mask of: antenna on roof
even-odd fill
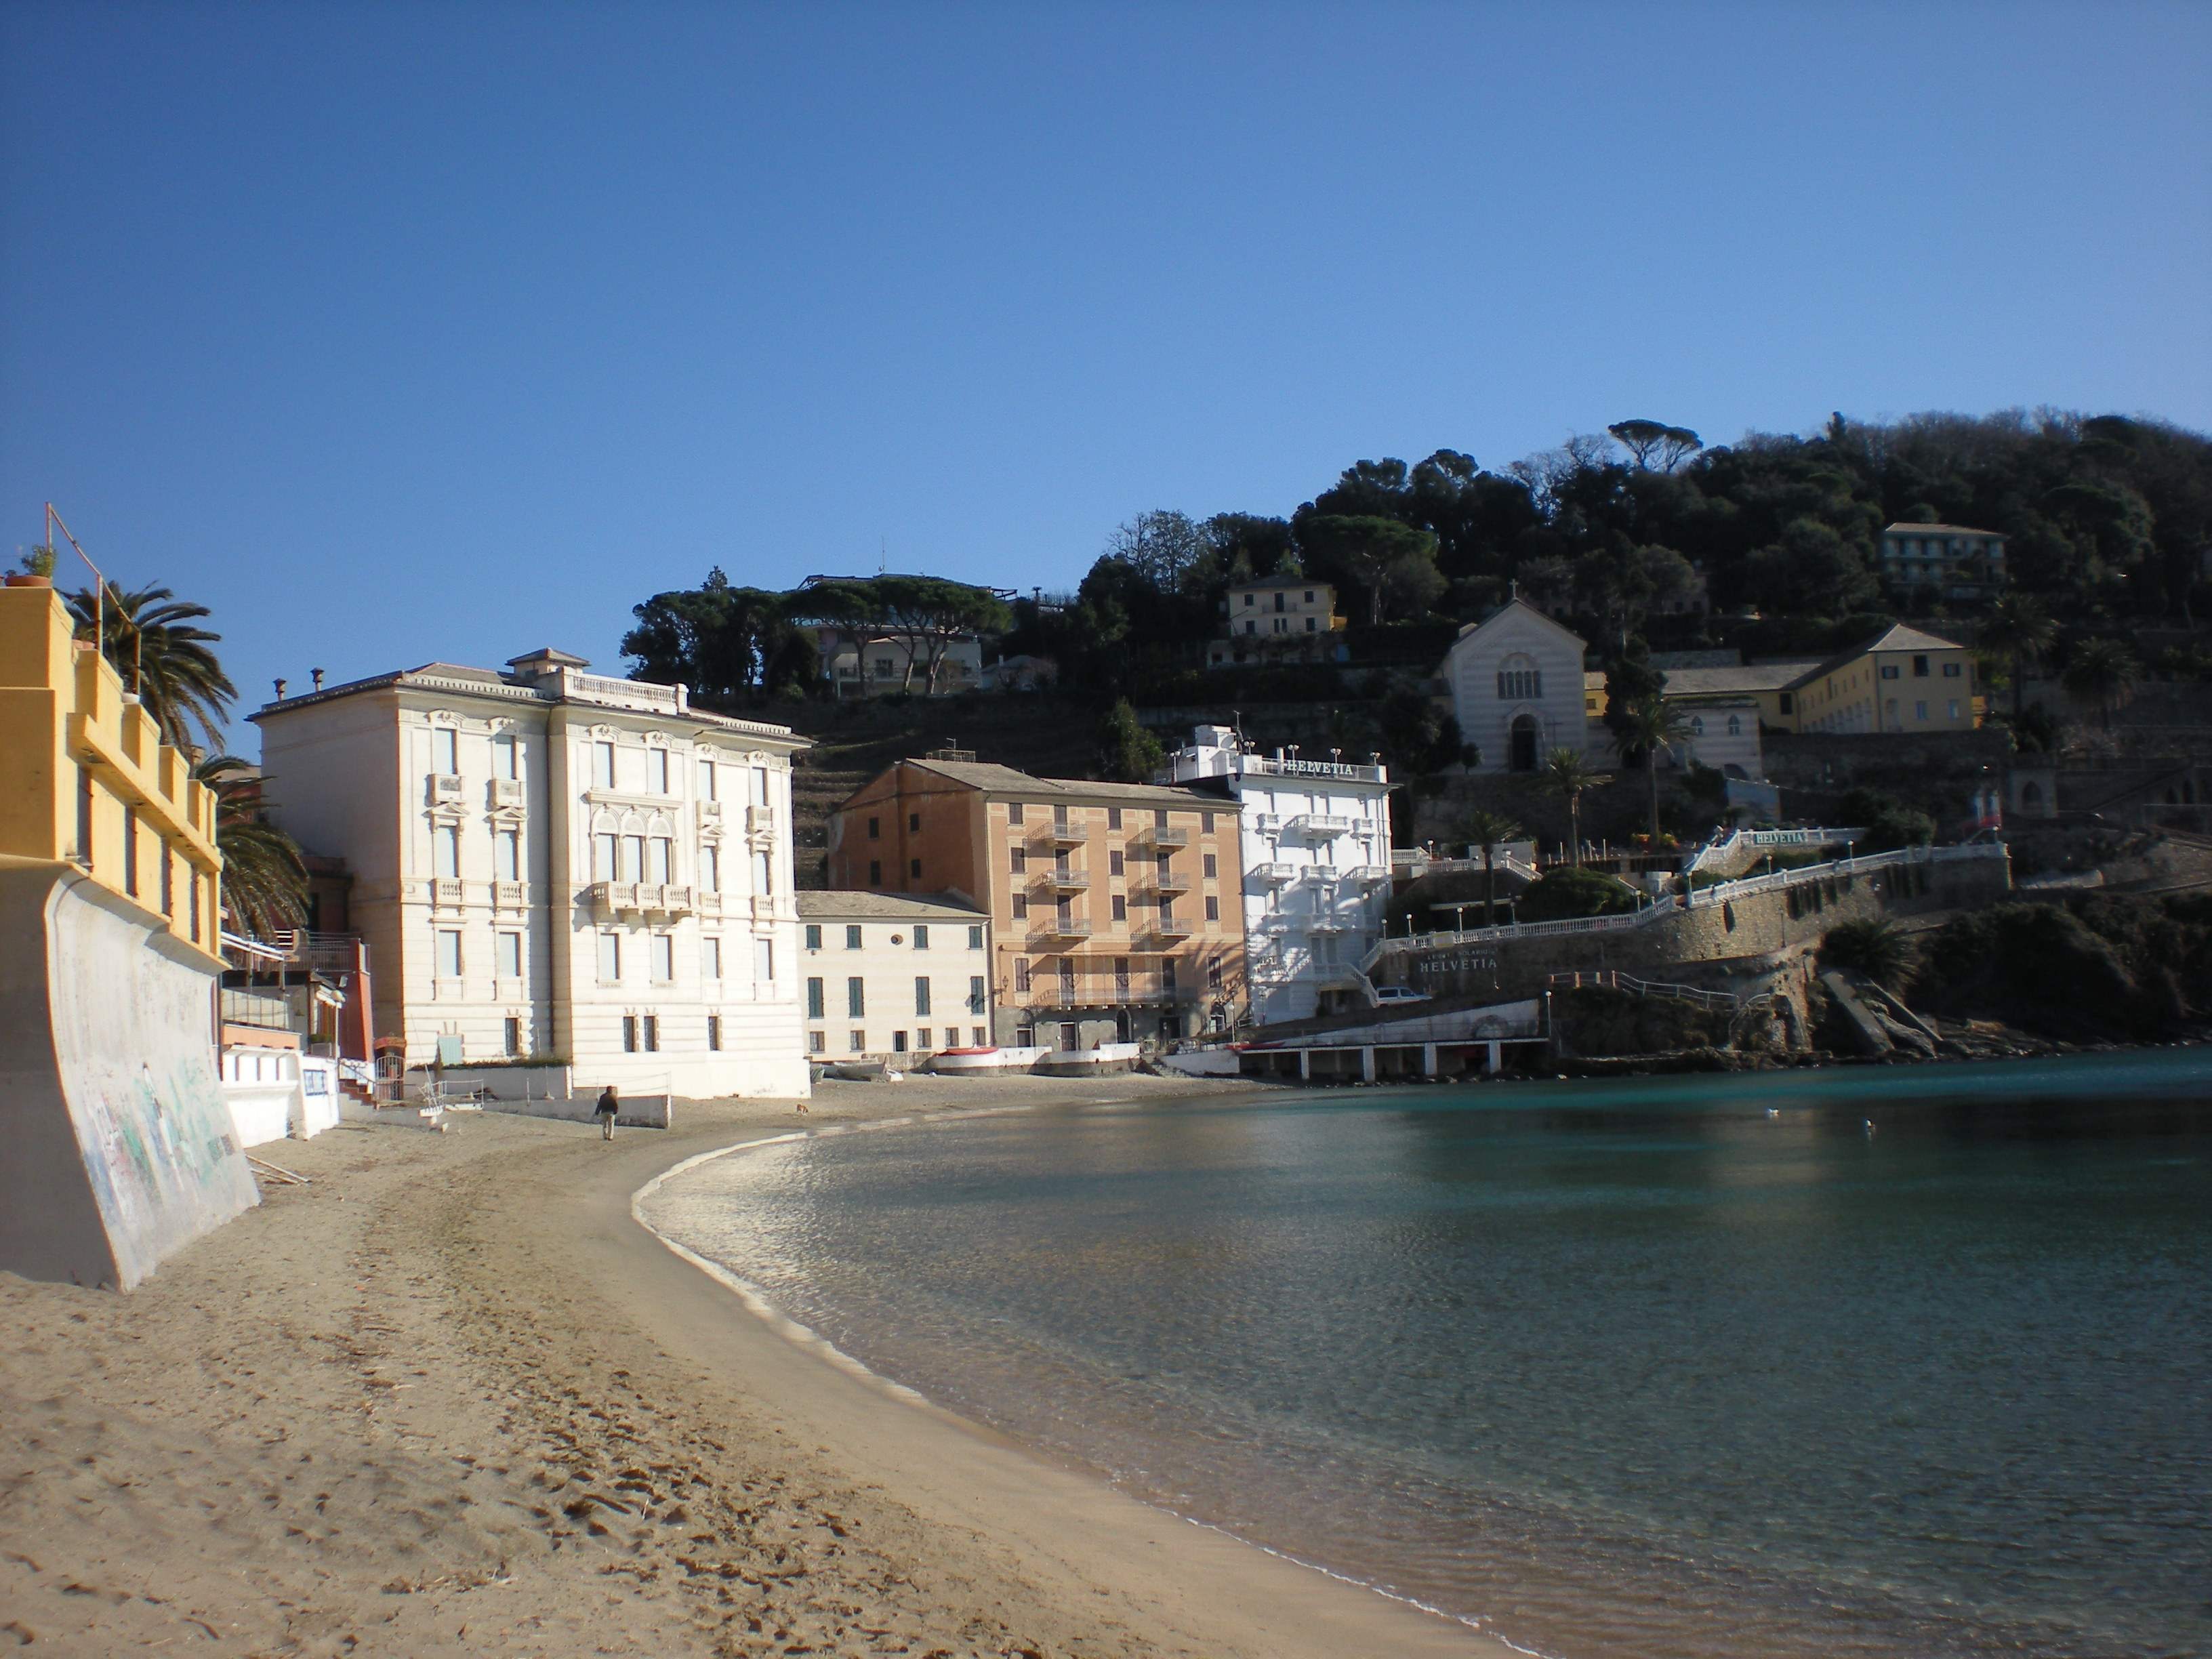
[[[879,553],[878,573],[879,576],[886,573],[887,562],[887,537],[879,537]]]

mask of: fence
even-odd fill
[[[1658,997],[1690,1003],[1697,1006],[1725,1011],[1734,1011],[1740,1000],[1735,994],[1713,991],[1677,983],[1644,981],[1616,970],[1557,973],[1547,977],[1547,989],[1553,991],[1592,988],[1615,989],[1642,997]]]

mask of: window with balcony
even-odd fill
[[[619,879],[626,883],[635,883],[644,879],[645,855],[645,838],[641,836],[626,836],[621,838]]]
[[[647,879],[656,884],[669,884],[674,879],[673,842],[669,837],[654,836],[649,842]]]
[[[504,931],[495,933],[496,971],[499,977],[512,980],[520,979],[523,972],[522,935],[518,932]]]

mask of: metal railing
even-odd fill
[[[1734,1011],[1740,1000],[1735,994],[1712,991],[1678,983],[1647,981],[1615,970],[1554,973],[1547,978],[1547,990],[1555,991],[1591,988],[1609,988],[1643,997],[1657,997],[1687,1002],[1701,1007]]]

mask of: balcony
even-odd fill
[[[1309,812],[1295,815],[1289,818],[1287,826],[1291,830],[1314,838],[1328,838],[1351,833],[1356,826],[1356,821],[1350,816]]]
[[[460,775],[432,774],[428,780],[428,797],[432,805],[462,805],[464,783]]]
[[[432,904],[436,908],[460,908],[464,902],[464,884],[459,878],[434,878],[430,884]]]
[[[1195,930],[1195,924],[1184,919],[1166,915],[1163,915],[1156,919],[1148,931],[1149,936],[1155,940],[1184,940],[1191,937]]]
[[[1080,941],[1087,939],[1092,933],[1092,924],[1088,919],[1069,918],[1048,918],[1035,921],[1028,937],[1030,949],[1044,949],[1053,941]]]
[[[521,809],[526,805],[526,784],[521,779],[492,779],[489,787],[489,801],[492,809]]]
[[[492,884],[492,902],[495,908],[503,910],[521,910],[526,908],[528,904],[526,884],[518,881],[498,881]]]
[[[1267,861],[1252,866],[1248,873],[1255,879],[1267,885],[1281,885],[1295,881],[1299,874],[1299,866],[1291,863],[1280,861]]]
[[[755,805],[746,807],[746,830],[749,836],[766,838],[774,836],[776,828],[775,809],[771,806]]]
[[[600,882],[586,890],[586,903],[603,915],[686,915],[694,910],[694,891],[689,885],[640,883]]]
[[[719,825],[723,822],[724,815],[722,803],[716,799],[702,799],[696,803],[698,817],[702,825]]]
[[[1090,827],[1087,823],[1056,820],[1043,828],[1036,838],[1038,842],[1048,846],[1071,846],[1086,843],[1090,838]]]
[[[1092,880],[1090,871],[1055,866],[1042,872],[1032,885],[1036,889],[1049,891],[1080,891],[1088,890]]]
[[[1358,865],[1343,870],[1339,873],[1341,882],[1358,886],[1370,886],[1388,884],[1392,878],[1392,872],[1389,866],[1378,865]]]
[[[1191,874],[1161,866],[1153,873],[1150,882],[1143,884],[1139,890],[1156,896],[1188,893],[1193,888],[1195,879]]]
[[[1154,826],[1146,826],[1141,833],[1140,839],[1157,848],[1187,848],[1189,844],[1190,834],[1187,829]]]
[[[723,903],[721,895],[717,891],[701,890],[696,896],[696,912],[702,915],[719,917],[723,914]]]

